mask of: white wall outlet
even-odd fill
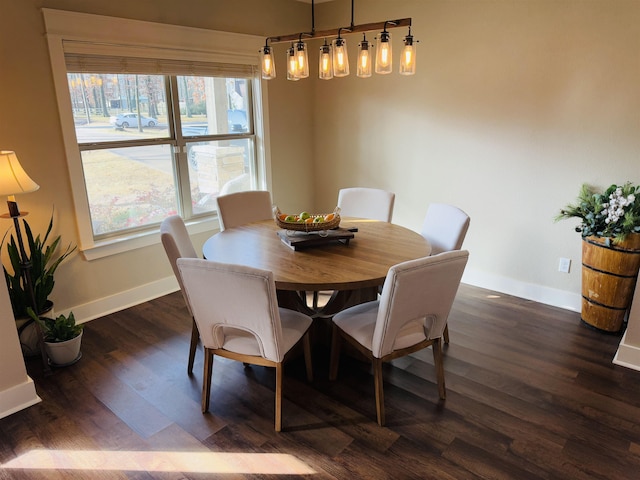
[[[558,271],[561,272],[565,273],[569,273],[570,272],[571,260],[567,258],[560,258],[559,261]]]

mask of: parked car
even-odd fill
[[[110,123],[116,127],[120,128],[137,127],[138,125],[138,113],[122,113],[115,116],[110,116]],[[158,120],[154,118],[140,115],[141,122],[143,127],[153,127],[158,124]]]

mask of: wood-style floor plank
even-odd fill
[[[0,479],[200,479],[209,478],[260,479],[281,477],[266,470],[275,461],[279,470],[294,469],[286,478],[310,478],[296,466],[311,469],[316,479],[586,479],[629,480],[640,476],[640,373],[611,364],[621,336],[601,333],[580,323],[579,314],[463,285],[459,293],[449,320],[451,343],[443,349],[447,400],[439,400],[431,349],[419,352],[384,366],[387,427],[377,426],[371,365],[343,354],[337,381],[328,381],[328,352],[323,343],[314,347],[314,382],[308,384],[301,356],[286,364],[283,392],[283,433],[274,432],[274,370],[215,358],[210,413],[200,413],[203,358],[199,347],[192,377],[185,373],[192,322],[179,292],[94,320],[85,326],[82,360],[45,377],[38,359],[27,359],[27,368],[44,402],[0,420]],[[182,463],[187,455],[208,455],[205,465]],[[228,461],[216,454],[239,454],[230,474]],[[56,460],[53,464],[40,463],[43,457]],[[264,454],[276,454],[265,464]]]

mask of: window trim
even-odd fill
[[[80,152],[78,147],[68,86],[65,54],[69,52],[119,55],[143,58],[151,57],[172,60],[249,65],[259,68],[259,59],[257,53],[263,39],[256,36],[97,15],[42,8],[59,112],[78,230],[78,247],[88,261],[159,243],[159,230],[127,234],[98,241],[94,240],[85,188]],[[258,76],[252,83],[256,157],[259,187],[271,190],[271,174],[268,135],[268,109],[266,84]],[[218,229],[218,223],[215,217],[195,218],[187,225],[191,234]]]

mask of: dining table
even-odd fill
[[[283,230],[273,219],[259,221],[227,229],[215,234],[206,240],[202,248],[204,259],[224,263],[244,265],[271,271],[275,282],[280,306],[296,309],[314,317],[329,317],[347,307],[375,299],[390,267],[402,262],[427,256],[431,253],[431,246],[423,236],[408,228],[391,223],[359,218],[343,217],[340,223],[340,231],[346,233],[346,239],[336,239],[326,236],[326,232],[307,232]],[[323,307],[314,309],[307,304],[307,292],[333,291],[331,298]],[[288,244],[296,242],[309,243],[308,247],[294,248]]]

